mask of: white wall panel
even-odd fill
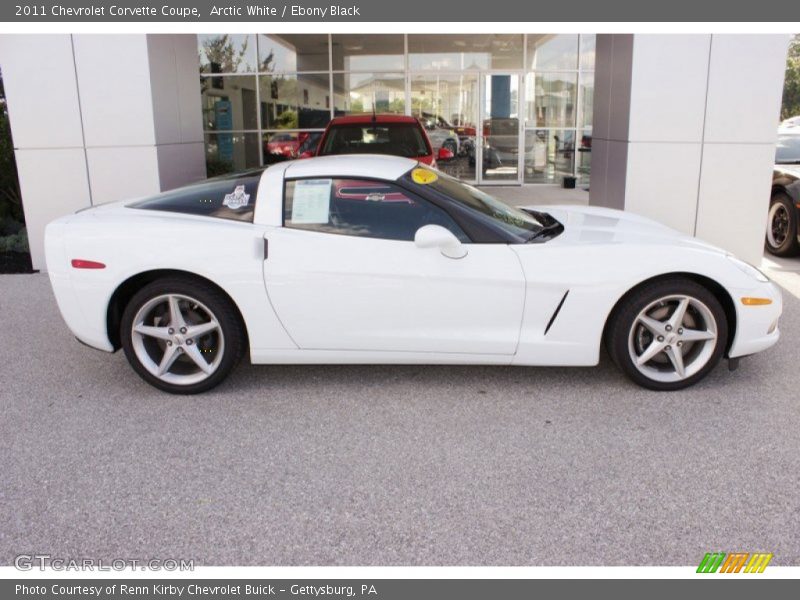
[[[149,100],[152,104],[154,121],[155,141],[159,144],[179,143],[181,139],[181,113],[178,99],[177,66],[175,60],[165,59],[174,55],[174,36],[166,35],[148,35],[147,39],[150,85],[152,94]]]
[[[637,34],[633,36],[632,57],[627,73],[630,85],[629,129],[609,123],[609,138],[617,131],[627,135],[618,141],[628,150],[623,170],[615,157],[624,154],[609,143],[594,142],[590,204],[602,206],[620,206],[718,245],[752,262],[760,262],[777,133],[778,115],[788,39],[787,35],[669,35]],[[630,35],[597,37],[597,73],[611,72],[615,75],[596,80],[595,106],[612,108],[620,88],[624,88],[625,64],[619,60],[617,37],[625,48]],[[615,200],[614,195],[622,193],[623,201]]]
[[[155,146],[130,146],[128,147],[104,147],[87,149],[88,167],[94,205],[120,200],[155,194],[161,191],[159,177],[157,151]]]
[[[697,236],[721,247],[754,264],[759,264],[763,253],[764,240],[771,187],[771,174],[774,162],[775,148],[773,144],[706,144],[703,154],[697,226]]]
[[[23,200],[33,268],[45,270],[43,237],[45,225],[56,218],[90,206],[90,195],[83,148],[60,149],[19,149],[15,152]]]
[[[179,144],[164,144],[157,146],[157,154],[159,178],[162,191],[206,178],[205,159],[205,146],[203,141]]]
[[[0,35],[0,59],[10,118],[13,129],[13,140],[16,148],[54,148],[79,147],[83,145],[80,110],[74,68],[71,37],[67,35]]]
[[[656,220],[691,236],[694,232],[697,198],[697,189],[700,172],[701,145],[696,143],[665,143],[638,142],[630,144],[629,148],[625,194],[625,209]]]
[[[705,111],[710,35],[637,35],[634,39],[630,109],[629,140],[636,141],[701,142],[703,135],[703,123]]]
[[[34,268],[43,269],[43,232],[48,221],[89,205],[152,194],[206,177],[195,35],[85,35],[0,35],[0,58],[8,100]]]
[[[782,90],[789,36],[774,33],[774,35],[714,35],[711,48],[711,66],[709,74],[708,98],[706,116],[705,141],[715,143],[761,143],[776,144]]]
[[[176,69],[176,79],[181,132],[179,142],[203,142],[203,129],[201,101],[201,90],[198,76],[199,68],[199,62],[196,35],[172,35],[174,46]],[[205,164],[204,157],[201,164]]]
[[[83,34],[74,36],[79,90],[83,112],[84,133],[87,146],[151,145],[155,143],[154,118],[146,35],[105,35]]]

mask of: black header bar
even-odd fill
[[[714,0],[671,0],[667,3],[641,0],[568,0],[563,2],[506,0],[461,0],[457,2],[420,0],[264,0],[30,0],[12,0],[0,3],[0,19],[4,22],[246,22],[258,22],[268,26],[270,22],[429,22],[450,24],[460,22],[775,22],[785,23],[800,21],[800,3],[796,0],[731,0],[725,3]]]

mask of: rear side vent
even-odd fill
[[[567,290],[564,294],[557,306],[548,323],[543,334],[546,335],[550,329],[558,315],[567,297],[569,290]]]

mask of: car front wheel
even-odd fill
[[[796,210],[789,196],[782,192],[777,192],[772,198],[768,215],[768,220],[766,236],[766,247],[769,252],[778,256],[792,256],[798,253],[799,248],[797,238],[797,215]]]
[[[179,394],[192,394],[209,390],[222,382],[238,363],[245,350],[245,339],[238,315],[231,301],[217,289],[189,279],[177,278],[165,278],[149,283],[133,296],[124,311],[121,324],[121,340],[126,357],[135,371],[146,381],[157,388],[167,392]]]
[[[678,390],[692,385],[707,375],[721,359],[727,343],[728,327],[724,310],[717,298],[706,288],[693,281],[676,278],[648,284],[630,294],[618,308],[609,323],[606,340],[607,348],[613,360],[628,377],[643,387],[658,391]]]

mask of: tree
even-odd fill
[[[233,73],[237,72],[242,62],[246,60],[249,43],[249,38],[245,36],[244,40],[238,50],[234,45],[234,40],[227,34],[206,38],[202,42],[203,51],[208,62],[208,66],[204,66],[207,71],[213,73]],[[246,63],[249,71],[252,68]]]
[[[17,170],[9,120],[2,78],[2,72],[0,72],[0,221],[8,218],[21,223],[23,219],[22,200],[19,186]],[[0,231],[1,236],[4,231]]]
[[[781,115],[781,119],[786,119],[791,117],[800,115],[800,35],[796,35],[792,40],[789,47],[785,77]]]

